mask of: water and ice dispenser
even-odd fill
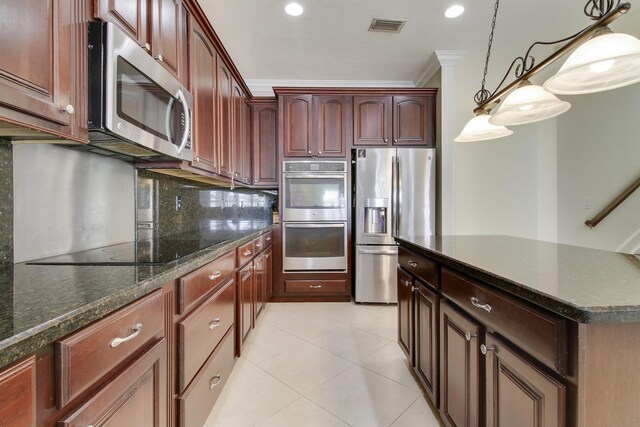
[[[387,234],[388,220],[388,198],[382,198],[378,199],[364,199],[364,234]]]

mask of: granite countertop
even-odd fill
[[[400,236],[395,238],[400,244],[505,291],[523,298],[560,315],[580,323],[640,323],[640,260],[636,256],[606,251],[505,236]]]
[[[156,289],[208,263],[231,250],[253,239],[264,232],[277,227],[264,222],[244,221],[242,224],[218,224],[215,228],[201,231],[203,238],[209,238],[212,233],[226,241],[165,264],[138,266],[94,266],[30,265],[26,263],[0,266],[0,368],[24,356],[32,353],[60,338],[95,321]]]

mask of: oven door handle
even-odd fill
[[[346,179],[346,174],[339,175],[335,174],[330,175],[316,174],[312,175],[308,174],[294,174],[284,173],[284,178],[287,179],[342,179]]]
[[[345,228],[345,224],[321,224],[316,223],[312,224],[285,224],[285,228]]]

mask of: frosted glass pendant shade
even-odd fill
[[[469,121],[460,134],[454,141],[459,142],[469,142],[490,140],[508,136],[514,132],[502,126],[496,126],[489,123],[490,116],[486,113],[478,115]]]
[[[561,100],[551,93],[547,91],[542,87],[537,85],[531,85],[528,81],[524,81],[525,84],[514,91],[507,97],[498,110],[489,120],[490,124],[504,126],[519,125],[537,122],[558,116],[571,108],[570,103]]]
[[[577,48],[568,58],[556,75],[547,80],[543,85],[545,89],[553,93],[571,95],[593,93],[609,90],[640,82],[640,40],[626,34],[612,33],[606,28],[603,34],[594,37]]]

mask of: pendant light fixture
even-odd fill
[[[473,98],[477,105],[474,111],[479,116],[486,116],[487,125],[516,125],[535,122],[557,116],[570,109],[570,104],[557,98],[552,94],[564,94],[568,95],[600,92],[640,82],[640,40],[625,34],[614,33],[609,29],[608,25],[627,13],[631,7],[630,3],[619,0],[588,0],[584,8],[584,14],[595,22],[577,33],[560,40],[548,42],[534,42],[523,55],[514,59],[497,88],[492,93],[485,89],[485,83],[499,2],[496,0],[482,86]],[[573,51],[558,73],[546,81],[542,87],[530,84],[532,77],[571,51]],[[554,45],[564,43],[561,47],[538,64],[532,54],[534,47],[541,45]],[[500,103],[502,98],[513,90],[493,117],[487,116]],[[513,70],[516,80],[504,85]]]
[[[481,112],[469,121],[459,136],[453,141],[458,142],[470,142],[491,140],[508,136],[513,134],[514,132],[502,126],[497,126],[490,123],[490,115],[486,112]]]

